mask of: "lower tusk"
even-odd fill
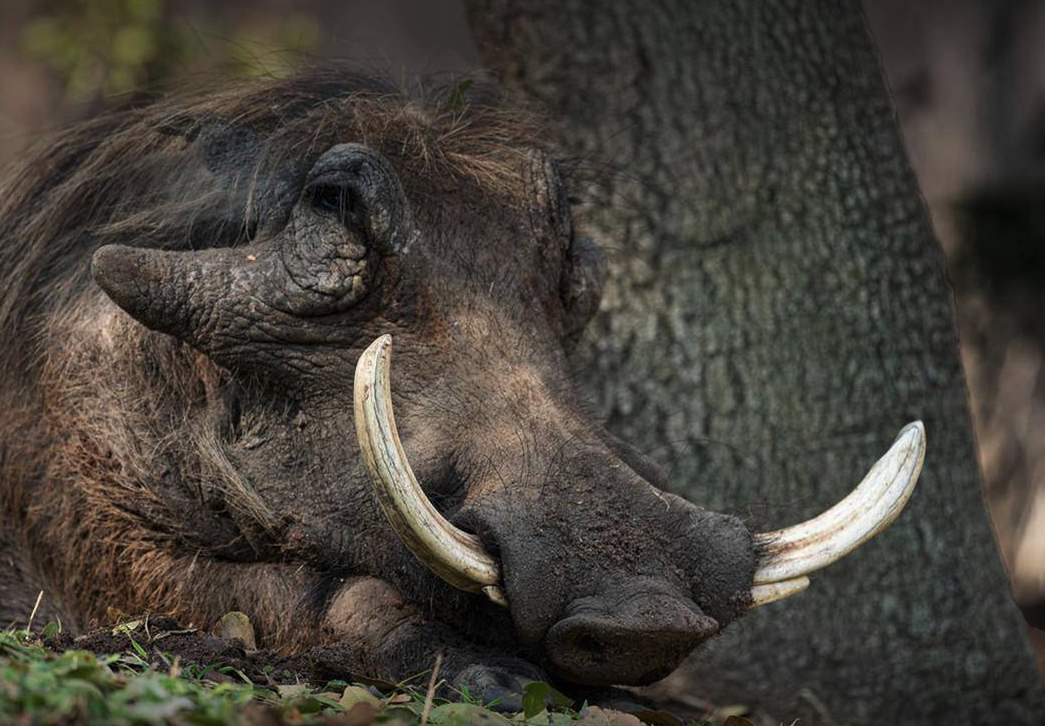
[[[756,585],[751,590],[751,607],[757,607],[787,598],[804,590],[809,586],[810,582],[806,576],[780,582]]]
[[[499,563],[486,552],[478,538],[453,526],[436,510],[419,485],[405,455],[395,424],[390,391],[391,336],[384,335],[374,341],[361,356],[356,367],[354,386],[354,414],[359,445],[376,497],[395,532],[411,552],[437,575],[455,587],[470,592],[483,592],[492,601],[507,608],[508,603],[499,584],[501,579]]]
[[[510,607],[503,589],[499,586],[495,585],[490,585],[482,587],[482,591],[492,602],[505,608]]]
[[[888,527],[900,513],[912,494],[923,464],[925,449],[924,425],[919,421],[908,425],[902,430],[891,448],[874,466],[857,488],[838,504],[817,517],[801,524],[781,530],[756,536],[756,542],[765,551],[765,559],[753,577],[756,587],[772,583],[783,583],[804,577],[840,559]]]

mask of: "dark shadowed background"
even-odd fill
[[[931,213],[955,289],[959,330],[987,496],[1001,554],[1009,570],[1015,597],[1030,621],[1045,628],[1045,315],[1045,111],[1045,3],[1027,0],[869,0],[863,4],[895,99],[909,155]],[[210,3],[199,0],[105,0],[100,2],[7,0],[0,5],[0,165],[59,124],[205,78],[217,80],[263,74],[284,74],[313,59],[347,59],[402,76],[402,83],[415,83],[419,74],[474,73],[481,64],[459,3],[449,0],[380,2],[317,0],[296,3],[268,0]]]

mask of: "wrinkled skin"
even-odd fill
[[[425,670],[442,650],[446,678],[494,698],[520,689],[527,680],[549,677],[586,686],[649,683],[670,673],[690,651],[746,610],[757,557],[751,536],[737,519],[704,511],[657,488],[663,476],[649,460],[613,437],[588,415],[574,391],[565,355],[597,306],[605,265],[600,247],[572,230],[565,188],[544,152],[519,149],[510,194],[493,194],[472,180],[442,186],[374,144],[338,137],[302,156],[271,196],[256,195],[257,227],[232,247],[218,240],[201,250],[134,242],[89,245],[91,277],[77,294],[120,349],[123,332],[144,325],[147,342],[174,339],[202,353],[219,377],[207,392],[207,410],[224,422],[223,449],[229,467],[276,520],[260,543],[217,543],[214,532],[245,532],[231,507],[185,507],[163,551],[212,553],[207,572],[222,596],[199,595],[166,608],[204,621],[228,604],[247,611],[276,645],[295,649],[325,642],[324,653],[345,670],[396,679]],[[394,337],[393,397],[402,443],[427,494],[453,524],[480,537],[486,549],[500,560],[510,610],[454,589],[431,574],[397,539],[374,502],[354,437],[352,395],[354,364],[368,343],[386,332]],[[61,597],[67,617],[82,624],[96,612],[73,595]],[[29,547],[37,546],[57,524],[27,524]],[[185,499],[186,483],[166,482],[160,496]],[[142,604],[131,598],[119,605],[126,611]],[[50,560],[36,567],[46,579]]]

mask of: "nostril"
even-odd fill
[[[578,649],[587,653],[593,656],[600,657],[604,655],[605,647],[602,642],[591,635],[587,634],[580,634],[576,639],[575,644]]]
[[[673,670],[697,644],[714,634],[719,628],[714,620],[700,613],[691,604],[667,598],[649,597],[634,600],[634,606],[614,610],[586,608],[561,620],[551,627],[545,637],[544,646],[550,669],[565,680],[592,685],[644,685],[665,676]]]

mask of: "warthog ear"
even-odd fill
[[[531,227],[536,237],[549,248],[548,254],[553,255],[567,249],[572,235],[572,223],[566,190],[555,164],[547,153],[539,149],[530,149],[527,153],[526,179],[530,186],[530,207]]]
[[[585,237],[572,237],[561,285],[560,292],[568,315],[567,330],[567,339],[570,344],[575,343],[592,317],[598,310],[603,288],[608,274],[608,262],[602,247],[592,239]]]
[[[272,136],[264,137],[248,125],[232,122],[210,114],[199,116],[183,113],[165,118],[156,128],[159,133],[181,138],[190,143],[185,153],[193,155],[199,164],[211,174],[223,191],[245,208],[247,226],[252,230],[265,229],[285,221],[286,210],[293,202],[306,169],[301,168],[297,156],[279,148],[279,140],[274,141]]]
[[[569,199],[565,187],[553,161],[544,151],[533,149],[527,154],[527,179],[531,188],[531,226],[542,246],[545,257],[557,258],[562,271],[560,282],[560,293],[567,315],[566,335],[567,343],[572,345],[580,336],[588,322],[597,310],[608,269],[606,257],[601,247],[591,239],[576,235],[572,222]]]
[[[239,247],[191,251],[171,251],[107,245],[97,249],[92,260],[92,275],[113,301],[147,327],[182,338],[207,353],[235,357],[266,344],[279,348],[289,343],[333,343],[345,328],[345,322],[328,318],[352,309],[368,292],[382,256],[395,253],[410,238],[411,228],[405,197],[392,168],[379,155],[360,145],[339,145],[324,154],[309,173],[300,196],[282,230]]]
[[[248,126],[228,122],[214,116],[194,117],[182,114],[169,117],[156,127],[157,132],[167,135],[182,138],[197,145],[202,161],[208,170],[219,176],[237,174],[244,170],[248,171],[261,152],[263,142],[256,132]]]

